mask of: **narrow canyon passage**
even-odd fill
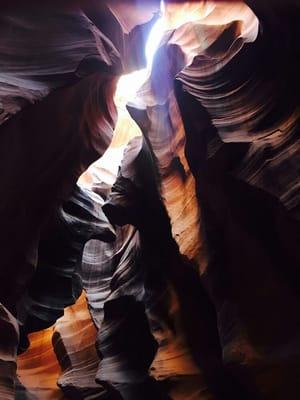
[[[0,309],[0,400],[295,400],[299,400],[300,348],[299,284],[300,196],[299,90],[300,86],[300,4],[295,0],[212,1],[70,0],[21,3],[14,0],[4,3],[0,15],[0,155],[2,191],[0,204],[1,228]]]

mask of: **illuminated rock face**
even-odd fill
[[[32,4],[35,12],[8,7],[1,18],[3,73],[0,77],[0,157],[3,194],[0,202],[2,258],[0,277],[0,398],[24,400],[96,399],[107,400],[213,400],[221,399],[254,400],[297,400],[300,396],[298,381],[300,336],[299,305],[299,149],[299,8],[278,1],[268,9],[263,2],[234,3],[192,2],[178,5],[171,1],[165,4],[164,35],[146,79],[136,93],[138,75],[131,75],[131,87],[118,81],[120,75],[146,66],[144,50],[148,34],[156,18],[147,22],[160,3],[152,0],[146,10],[129,1],[111,2],[109,8],[99,2]],[[144,23],[125,35],[121,29],[129,30],[138,23]]]

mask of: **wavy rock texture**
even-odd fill
[[[158,2],[113,1],[103,4],[93,1],[38,4],[34,0],[26,8],[5,7],[1,15],[0,134],[0,166],[3,189],[0,203],[2,260],[0,283],[0,398],[6,400],[108,399],[141,400],[233,400],[299,400],[298,384],[300,328],[299,313],[299,170],[299,7],[292,2],[275,1],[271,6],[252,0],[245,3],[197,2],[166,2],[164,35],[159,45],[148,77],[134,97],[137,75],[131,75],[129,87],[118,76],[145,66],[144,44],[157,16]]]
[[[14,399],[15,380],[15,376],[17,364],[16,362],[17,350],[19,338],[19,329],[17,321],[15,317],[1,304],[0,307],[0,351],[0,394],[2,398],[7,399]]]
[[[115,237],[114,229],[106,218],[101,209],[101,204],[96,196],[91,192],[76,187],[72,196],[58,211],[42,236],[39,245],[39,252],[37,270],[29,286],[27,294],[23,296],[22,301],[18,306],[18,312],[19,320],[22,324],[21,332],[25,334],[45,328],[54,324],[59,317],[63,315],[66,306],[74,304],[82,290],[82,286],[80,274],[80,268],[82,260],[82,255],[85,243],[94,238],[105,241],[113,241]],[[52,287],[56,288],[54,295]]]
[[[174,263],[178,269],[183,266],[176,244],[172,238],[168,218],[156,187],[157,183],[155,165],[148,147],[145,142],[140,151],[129,151],[125,156],[120,175],[104,208],[105,212],[114,223],[126,224],[130,222],[136,226],[140,232],[139,244],[140,250],[139,270],[143,269],[144,278],[142,283],[146,291],[144,295],[138,297],[138,292],[126,291],[145,304],[145,310],[150,323],[150,329],[158,344],[158,351],[151,367],[151,375],[157,379],[162,380],[170,379],[175,376],[180,382],[180,376],[194,375],[198,376],[197,381],[202,387],[204,398],[209,398],[205,394],[207,389],[192,358],[187,346],[182,330],[182,322],[180,316],[178,296],[173,287],[178,283],[170,270]],[[122,393],[125,398],[139,398],[137,393],[130,386],[130,377],[127,377],[128,392]],[[164,396],[162,388],[160,394],[156,394],[158,398]],[[160,231],[153,234],[159,223]],[[100,328],[100,350],[102,332]],[[153,398],[154,394],[150,394],[148,398]],[[123,369],[123,374],[129,369]],[[108,374],[107,379],[113,379]],[[132,160],[135,152],[136,159]],[[131,386],[134,381],[131,377]],[[170,273],[171,279],[167,278]],[[130,276],[127,272],[129,282]],[[120,309],[122,303],[120,298]]]
[[[4,233],[1,240],[9,255],[3,258],[1,273],[6,273],[6,283],[1,289],[1,298],[6,305],[12,308],[32,275],[36,262],[37,245],[41,231],[55,208],[71,195],[74,185],[79,176],[90,164],[101,156],[107,148],[112,138],[116,117],[116,110],[113,99],[117,78],[123,71],[120,53],[109,39],[96,27],[97,19],[95,14],[95,25],[80,7],[67,7],[63,4],[57,11],[48,4],[36,8],[25,12],[21,6],[22,16],[3,14],[5,32],[3,50],[3,57],[8,69],[3,71],[3,91],[0,95],[4,115],[9,114],[9,109],[5,107],[5,100],[8,96],[16,111],[27,102],[27,94],[22,92],[22,88],[36,89],[36,80],[47,90],[37,103],[28,105],[1,126],[1,156],[3,191],[6,195],[2,198],[0,208]],[[132,53],[135,57],[138,68],[146,60],[138,55],[144,44],[146,27],[144,31],[142,27],[126,41],[119,32],[119,42],[127,45],[125,54]],[[59,34],[67,36],[62,50],[58,42],[60,35],[53,34],[51,45],[40,47],[49,31],[56,32],[59,24]],[[13,94],[7,95],[5,88],[7,84],[13,85]],[[11,64],[8,60],[10,51],[16,51],[16,56]],[[19,182],[20,170],[23,166],[22,183],[13,186],[10,182]],[[77,41],[77,34],[73,37],[72,33],[75,28],[83,38]],[[35,61],[33,65],[24,63],[25,57]],[[7,238],[14,233],[14,245]],[[31,46],[22,46],[23,37]],[[46,14],[48,19],[45,29],[43,22]],[[55,86],[55,79],[61,79],[60,83]],[[23,198],[21,208],[18,198]],[[66,20],[66,24],[61,24],[61,19]],[[13,251],[12,247],[16,247],[19,251]],[[39,67],[40,75],[36,74]],[[16,76],[22,81],[23,87]],[[111,22],[108,17],[107,25]],[[51,91],[54,87],[60,87]]]
[[[285,397],[287,390],[291,398],[297,398],[299,390],[295,386],[294,366],[300,363],[296,344],[299,340],[298,317],[292,317],[292,308],[300,301],[293,282],[297,275],[294,265],[299,265],[299,256],[293,236],[299,237],[298,213],[299,147],[298,120],[298,96],[296,92],[285,92],[293,79],[293,86],[297,87],[299,79],[290,66],[277,60],[280,51],[287,55],[293,45],[288,30],[282,29],[275,48],[271,44],[277,35],[268,17],[261,14],[261,33],[253,44],[244,45],[234,59],[225,53],[221,60],[227,60],[222,69],[215,68],[216,58],[206,54],[202,63],[201,55],[192,65],[179,74],[178,78],[182,83],[176,85],[176,96],[178,100],[186,131],[186,155],[197,184],[197,193],[201,202],[209,252],[211,258],[204,279],[217,309],[220,338],[223,349],[223,360],[238,376],[244,373],[244,380],[257,389],[255,396],[280,399]],[[279,369],[289,370],[291,375],[278,375]],[[290,99],[285,107],[278,99],[285,97]],[[294,348],[287,361],[288,348]],[[277,379],[272,384],[267,376]],[[200,157],[196,149],[203,150]],[[278,310],[283,318],[278,318]]]
[[[117,77],[122,71],[119,51],[78,6],[72,7],[62,3],[56,11],[50,4],[32,9],[12,13],[10,8],[1,16],[5,30],[2,55],[5,68],[2,75],[1,98],[5,123],[1,127],[1,152],[3,192],[0,209],[3,226],[1,242],[7,253],[3,258],[1,268],[1,300],[16,316],[16,301],[20,299],[21,309],[25,306],[27,312],[19,311],[22,324],[27,318],[26,313],[33,314],[24,326],[25,333],[51,325],[61,313],[65,306],[76,300],[78,288],[73,287],[73,274],[70,260],[63,260],[64,271],[59,271],[55,254],[50,254],[49,247],[59,240],[53,226],[53,217],[62,202],[69,198],[79,175],[105,151],[112,137],[116,111],[113,98]],[[145,33],[141,27],[130,39],[126,48],[127,53],[134,53],[137,62],[144,63],[144,57],[139,57],[138,45],[145,39]],[[65,227],[65,240],[69,241],[68,246],[77,252],[75,264],[81,259],[80,248],[66,232],[69,228]],[[56,297],[57,283],[61,288],[69,285],[67,298],[63,299]],[[28,285],[36,267],[38,271],[24,304],[22,296]],[[42,45],[50,31],[53,32],[51,47]],[[43,291],[50,278],[55,288],[53,292],[49,287]],[[76,232],[76,215],[69,221]],[[58,41],[63,34],[65,38],[63,49]],[[14,50],[17,56],[10,63],[9,56]],[[23,334],[20,349],[27,345]],[[22,45],[24,39],[32,46]],[[22,167],[22,182],[18,177]],[[27,64],[24,60],[29,58],[32,62]],[[10,118],[19,108],[24,108]],[[66,20],[66,25],[61,24],[61,20]],[[26,104],[38,100],[36,104]],[[47,15],[47,24],[43,23]],[[13,234],[14,240],[9,239]],[[19,181],[17,185],[11,183]]]
[[[59,386],[68,397],[73,398],[85,398],[106,399],[106,390],[95,382],[95,377],[99,361],[95,346],[96,333],[95,328],[90,316],[84,296],[81,296],[76,305],[67,309],[63,317],[56,323],[52,340],[56,355],[62,369],[62,372],[57,382]]]
[[[19,355],[17,360],[18,366],[18,371],[17,371],[19,383],[16,388],[16,398],[33,400],[42,399],[48,400],[53,399],[64,400],[65,398],[62,391],[57,387],[57,381],[61,372],[61,369],[55,354],[52,342],[54,327],[51,327],[29,335],[30,345],[29,349],[21,355]]]

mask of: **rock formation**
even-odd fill
[[[295,1],[277,0],[268,5],[266,1],[166,1],[116,0],[101,2],[95,0],[39,2],[34,0],[21,4],[4,2],[0,16],[0,157],[2,192],[0,206],[1,228],[0,309],[0,400],[95,400],[298,400],[300,393],[298,382],[300,366],[299,269],[299,194],[300,182],[299,103],[300,84],[299,29],[300,5]],[[151,61],[145,49],[148,39],[158,27],[161,31],[153,46],[155,53]]]

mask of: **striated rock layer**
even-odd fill
[[[228,400],[298,400],[300,394],[298,382],[300,336],[299,305],[299,153],[299,6],[294,2],[277,1],[270,5],[259,2],[165,1],[162,32],[153,61],[146,60],[144,50],[148,34],[158,19],[159,1],[142,2],[124,1],[99,2],[92,0],[38,4],[34,0],[16,9],[13,4],[4,7],[1,14],[0,75],[0,159],[2,190],[0,205],[1,228],[0,310],[0,398],[26,400],[92,399],[115,400]]]

